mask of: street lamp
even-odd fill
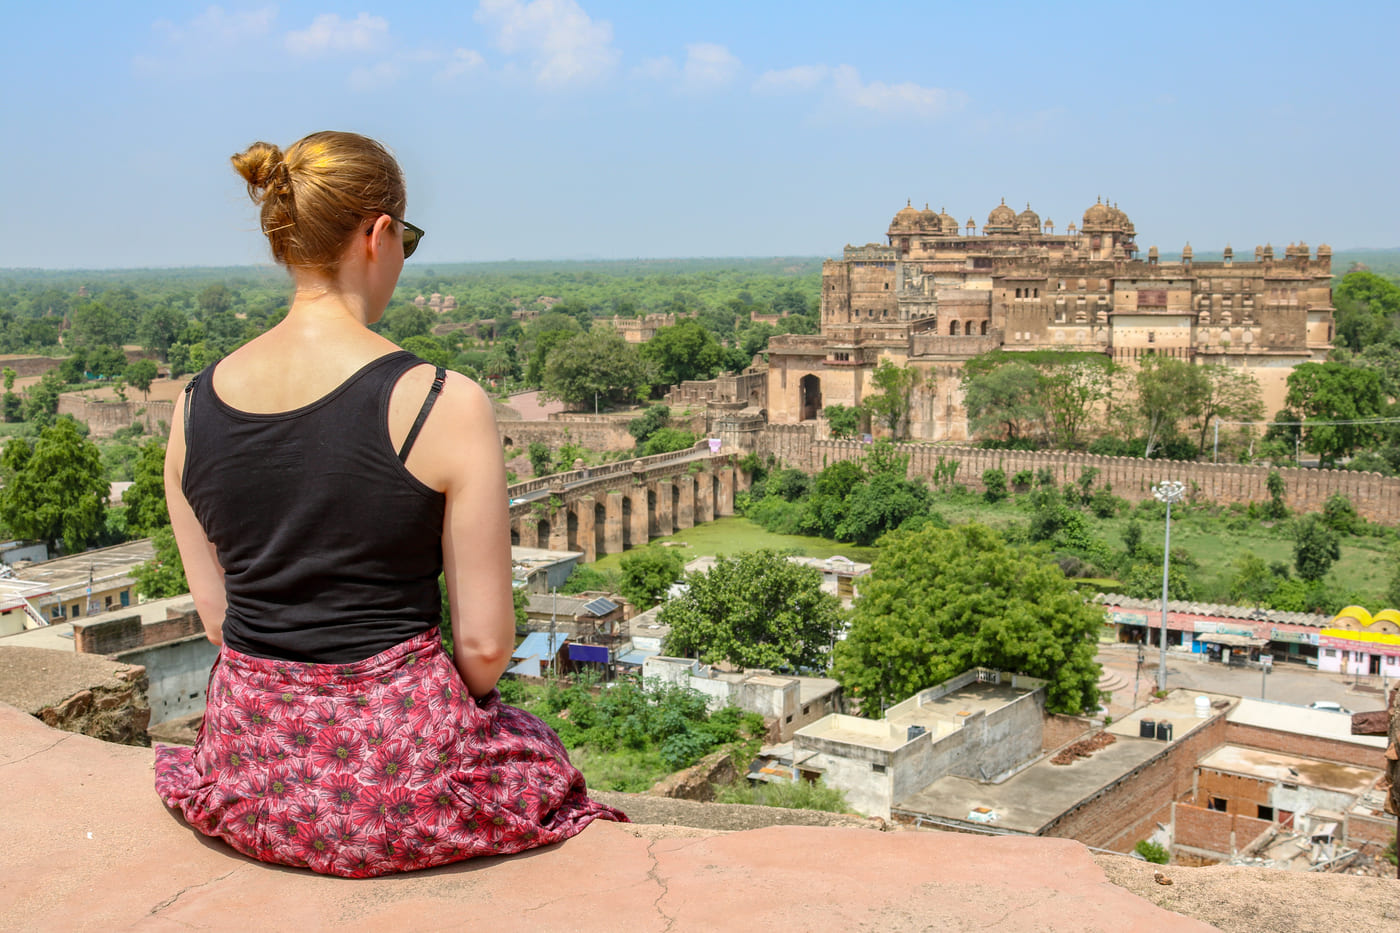
[[[1170,558],[1170,538],[1171,504],[1183,500],[1186,490],[1185,484],[1179,481],[1165,480],[1152,487],[1154,497],[1166,505],[1166,519],[1162,595],[1161,626],[1159,633],[1160,659],[1157,681],[1158,692],[1165,692],[1167,675],[1166,662],[1167,657],[1166,640],[1168,609],[1168,581]]]

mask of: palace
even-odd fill
[[[769,422],[780,425],[820,420],[822,406],[838,403],[853,407],[874,391],[870,377],[881,360],[912,366],[925,377],[914,398],[906,436],[922,440],[960,440],[969,437],[959,375],[964,361],[988,350],[1065,349],[1100,352],[1127,366],[1146,354],[1164,354],[1196,363],[1238,366],[1258,378],[1268,414],[1283,407],[1287,376],[1298,363],[1326,360],[1333,336],[1330,246],[1289,245],[1278,258],[1271,246],[1255,247],[1252,261],[1236,261],[1229,245],[1218,262],[1195,262],[1188,242],[1178,262],[1160,262],[1155,245],[1140,259],[1134,226],[1123,210],[1099,200],[1062,233],[1028,207],[1018,214],[1003,202],[992,210],[979,234],[973,218],[960,225],[952,215],[905,206],[892,218],[885,245],[846,246],[842,257],[822,264],[821,335],[783,335],[770,340],[767,397]]]

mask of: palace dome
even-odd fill
[[[1015,217],[1015,224],[1018,231],[1039,232],[1041,228],[1041,222],[1038,214],[1031,209],[1028,203],[1026,209]]]
[[[1012,209],[1006,206],[1003,198],[1001,203],[991,211],[986,223],[986,227],[1014,227],[1016,220],[1016,214]]]
[[[911,204],[907,202],[906,207],[899,210],[892,220],[891,225],[891,229],[912,230],[917,227],[919,220],[919,212],[915,209],[913,209]]]
[[[1110,208],[1102,203],[1101,197],[1095,204],[1084,212],[1082,227],[1097,226],[1109,225],[1114,219]]]
[[[939,217],[943,233],[949,235],[957,235],[960,231],[960,226],[954,217],[948,214],[945,207]]]
[[[926,208],[918,213],[920,229],[935,233],[940,232],[941,227],[941,223],[937,214],[931,210],[926,202]]]

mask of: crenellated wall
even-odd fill
[[[1266,486],[1271,467],[1156,460],[1049,451],[1014,451],[902,443],[897,450],[909,457],[909,475],[930,481],[959,484],[973,490],[983,490],[982,473],[989,469],[1003,469],[1008,481],[1019,471],[1049,469],[1058,485],[1077,481],[1085,469],[1098,469],[1095,485],[1110,485],[1114,494],[1136,503],[1151,497],[1151,486],[1168,478],[1186,483],[1192,499],[1219,504],[1265,502],[1270,498]],[[1400,524],[1400,478],[1358,471],[1284,468],[1278,470],[1285,484],[1285,503],[1296,512],[1319,512],[1327,498],[1337,492],[1347,496],[1363,518],[1385,524]],[[769,425],[760,438],[760,452],[772,455],[784,464],[814,473],[837,461],[863,457],[866,446],[857,441],[813,439],[814,425]]]

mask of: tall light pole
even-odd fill
[[[1166,641],[1168,613],[1168,582],[1170,559],[1170,539],[1171,505],[1183,499],[1187,488],[1184,483],[1177,481],[1165,480],[1152,487],[1154,498],[1166,504],[1166,525],[1163,570],[1161,626],[1159,633],[1160,659],[1157,680],[1158,692],[1165,692],[1167,673],[1166,662],[1167,658]]]

